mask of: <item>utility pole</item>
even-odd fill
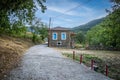
[[[50,32],[51,20],[51,16],[49,19],[49,26],[48,37],[48,47],[50,47]]]

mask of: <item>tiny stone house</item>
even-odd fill
[[[71,37],[71,33],[70,29],[61,27],[56,27],[49,30],[49,38],[48,45],[51,47],[58,47],[71,48],[73,47],[73,43],[74,41]]]

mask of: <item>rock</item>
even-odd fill
[[[4,78],[8,77],[6,76],[8,75],[4,75]]]

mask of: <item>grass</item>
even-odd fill
[[[33,42],[27,39],[22,38],[18,38],[6,36],[0,36],[0,79],[1,79],[5,76],[6,76],[7,73],[12,69],[17,66],[20,61],[21,56],[23,55],[26,50],[27,49],[31,46],[35,44],[31,43]]]
[[[109,72],[108,76],[116,80],[120,80],[120,63],[114,64],[112,64],[116,62],[113,60],[111,60],[106,57],[106,59],[102,59],[102,58],[97,56],[94,54],[83,54],[82,53],[83,57],[83,61],[82,61],[86,66],[90,67],[91,63],[91,60],[94,60],[96,62],[94,64],[98,66],[98,68],[97,72],[99,72],[105,75],[105,66],[107,63],[109,71]],[[63,55],[71,59],[73,58],[73,54],[67,53],[63,53]],[[75,54],[75,59],[76,61],[80,61],[80,56],[81,54],[77,54]]]

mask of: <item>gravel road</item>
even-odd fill
[[[47,47],[45,46],[47,45],[37,45],[35,46],[30,48],[22,58],[21,65],[11,71],[10,74],[6,79],[7,80],[111,80],[111,79],[99,73],[93,71],[87,68],[87,67],[76,62],[63,57],[62,54],[51,48]]]

